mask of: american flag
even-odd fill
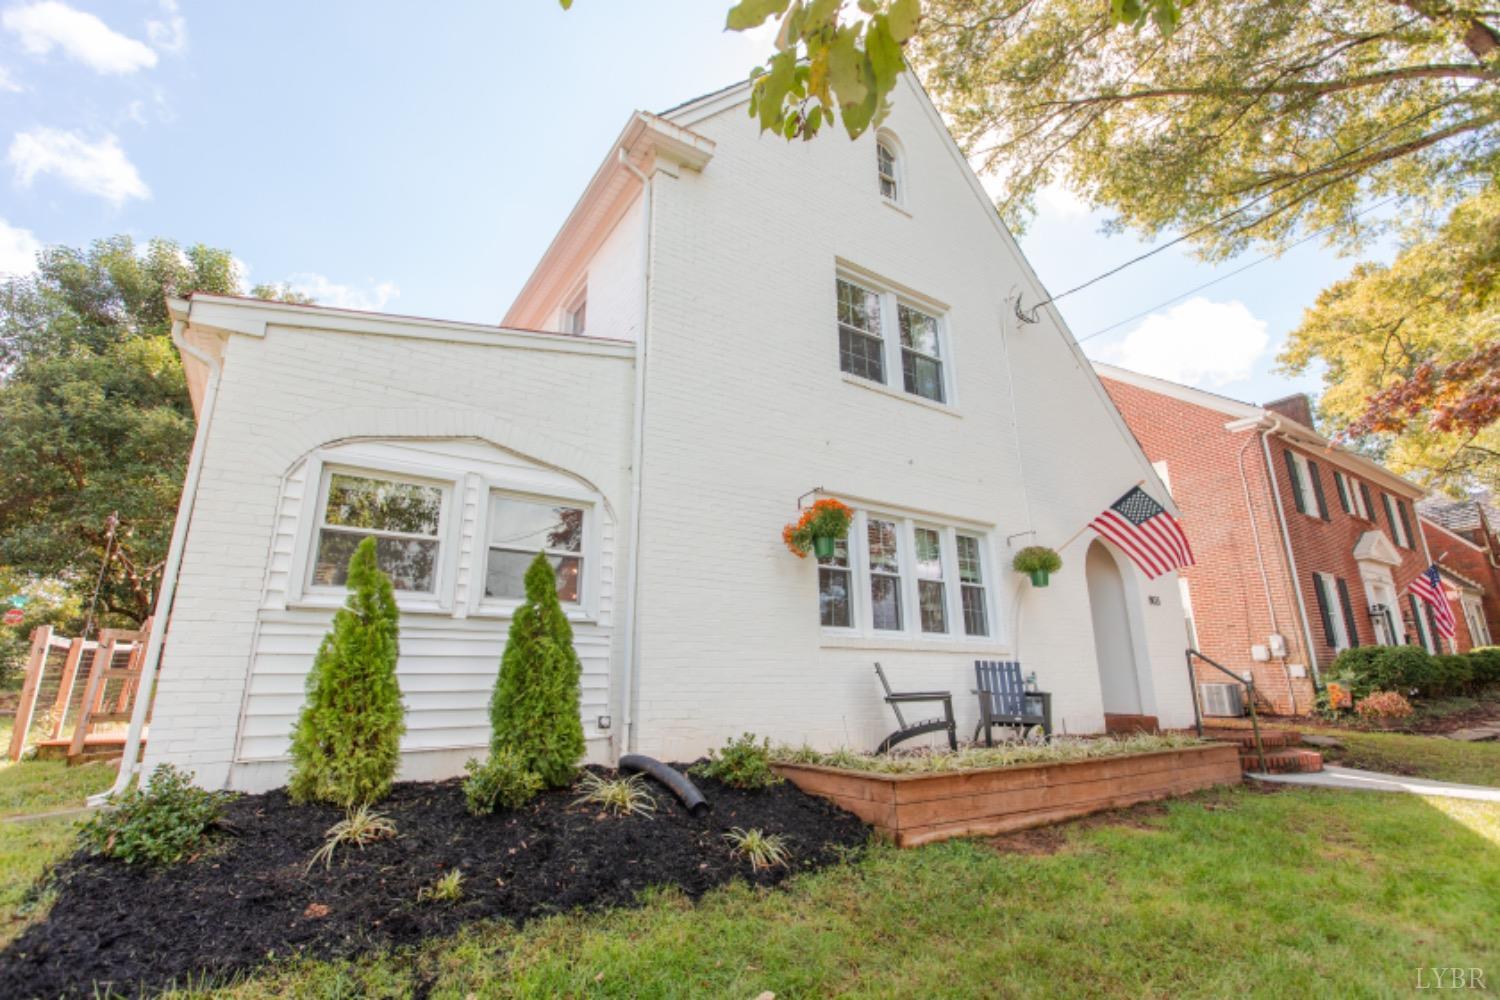
[[[1430,566],[1409,584],[1408,591],[1419,598],[1429,606],[1432,619],[1439,633],[1446,639],[1453,640],[1456,633],[1456,621],[1439,574],[1439,568],[1435,564]]]
[[[1178,521],[1138,486],[1133,488],[1107,508],[1090,523],[1091,528],[1123,549],[1149,578],[1153,579],[1171,570],[1196,564],[1187,538]]]

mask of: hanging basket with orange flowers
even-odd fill
[[[816,501],[808,508],[803,510],[797,522],[784,527],[782,537],[788,549],[800,558],[805,557],[811,550],[820,558],[830,558],[834,553],[837,540],[846,537],[853,517],[852,509],[836,499],[824,498]]]

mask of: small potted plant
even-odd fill
[[[1050,574],[1061,569],[1062,561],[1058,553],[1049,547],[1041,546],[1029,546],[1020,550],[1013,559],[1013,567],[1015,571],[1028,574],[1034,587],[1045,587],[1049,585]]]
[[[812,550],[820,560],[834,555],[837,540],[846,537],[853,517],[853,510],[836,499],[825,498],[816,501],[803,512],[796,523],[786,525],[783,530],[783,540],[789,550],[800,558],[804,557]]]

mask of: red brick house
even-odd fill
[[[1405,591],[1410,581],[1432,563],[1414,506],[1425,492],[1367,458],[1332,443],[1313,429],[1310,401],[1302,394],[1260,406],[1099,363],[1097,373],[1178,505],[1198,563],[1180,574],[1190,643],[1237,674],[1253,676],[1264,707],[1285,714],[1307,713],[1313,707],[1321,673],[1340,651],[1357,645],[1417,643],[1436,650],[1429,611]],[[1211,668],[1199,667],[1200,684],[1227,680]]]
[[[1480,498],[1458,501],[1435,498],[1420,503],[1418,509],[1428,548],[1439,567],[1455,611],[1457,622],[1457,646],[1462,651],[1478,646],[1491,645],[1500,629],[1500,533],[1496,530],[1500,516]]]

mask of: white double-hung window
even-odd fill
[[[526,597],[524,577],[528,568],[539,552],[545,553],[555,571],[559,599],[567,605],[581,602],[584,564],[585,510],[579,506],[571,506],[554,501],[520,497],[500,492],[491,492],[488,524],[488,547],[483,595],[488,599],[520,600]]]
[[[986,537],[978,532],[895,515],[857,510],[847,539],[839,541],[832,556],[818,559],[819,619],[824,628],[882,638],[989,638],[993,618]]]
[[[893,372],[900,370],[902,391],[938,403],[947,403],[952,394],[946,362],[945,323],[940,310],[878,286],[866,279],[840,276],[836,279],[837,321],[840,367],[844,373],[884,385],[893,383]]]
[[[341,587],[346,584],[350,559],[362,540],[374,537],[378,567],[390,576],[395,590],[432,595],[436,589],[446,491],[442,486],[401,478],[330,470],[325,474],[311,575],[314,587]]]

